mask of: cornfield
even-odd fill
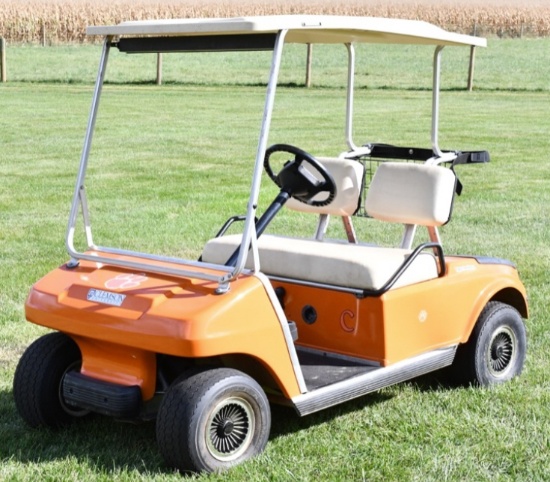
[[[285,0],[278,2],[270,2],[263,0],[245,0],[237,2],[219,0],[120,0],[116,1],[102,0],[91,1],[81,0],[3,0],[0,9],[0,36],[13,43],[37,43],[50,44],[87,42],[85,28],[89,25],[114,24],[124,20],[137,20],[161,18],[228,17],[238,16],[301,13],[370,16],[417,19],[427,21],[452,31],[486,36],[495,35],[501,37],[550,36],[550,6],[544,0],[527,0],[519,5],[496,0],[486,0],[482,3],[471,0],[442,1],[385,0],[352,0],[346,1],[332,0]]]

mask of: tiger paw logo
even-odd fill
[[[105,286],[106,288],[115,290],[118,289],[129,289],[138,287],[148,279],[146,275],[140,274],[121,274],[106,281]]]

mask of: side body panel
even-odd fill
[[[298,330],[298,346],[365,359],[384,366],[395,363],[431,350],[466,342],[483,307],[491,300],[507,290],[516,294],[508,302],[514,306],[514,301],[521,300],[516,307],[523,316],[527,316],[525,290],[514,267],[502,264],[480,264],[473,258],[457,258],[447,258],[447,272],[444,277],[389,291],[381,296],[360,298],[350,293],[334,292],[326,288],[306,286],[285,282],[274,282],[275,287],[281,287],[285,289],[284,310],[288,319],[296,322]]]

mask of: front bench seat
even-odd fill
[[[334,241],[296,238],[262,234],[258,240],[258,245],[261,271],[268,275],[322,284],[365,290],[378,290],[388,281],[413,250],[394,248],[388,248]],[[437,277],[437,264],[432,253],[421,253],[394,285],[395,288]],[[215,264],[224,264],[241,242],[241,234],[220,237],[209,240],[203,251],[202,257],[203,261]],[[252,269],[252,257],[249,253],[245,267]]]
[[[409,249],[378,247],[369,245],[325,240],[294,238],[263,234],[258,240],[260,270],[268,275],[324,284],[364,290],[378,290],[386,284],[413,251]],[[385,221],[428,226],[440,226],[449,220],[452,208],[456,179],[452,171],[445,167],[394,162],[387,162],[379,166],[370,184],[364,208],[371,217]],[[323,164],[330,170],[330,165],[338,162],[339,166],[334,177],[337,185],[336,199],[328,206],[316,208],[315,212],[320,213],[323,209],[329,214],[351,215],[359,204],[360,190],[355,189],[358,198],[349,200],[351,174],[351,185],[361,185],[362,171],[357,170],[358,161],[343,159],[322,159]],[[393,285],[392,289],[432,279],[438,276],[438,264],[432,252],[425,251],[420,253]],[[241,235],[227,235],[207,241],[202,254],[202,261],[215,264],[224,264],[240,243]],[[346,192],[348,197],[344,202],[337,196],[342,192]],[[246,267],[252,269],[252,255],[246,260]],[[350,163],[351,167],[346,170],[345,165]],[[344,204],[348,209],[340,209]]]

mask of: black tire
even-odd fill
[[[271,422],[270,407],[264,391],[252,378],[237,370],[226,368],[215,368],[181,377],[170,386],[160,406],[157,418],[156,433],[160,451],[168,465],[184,472],[214,472],[221,471],[240,463],[262,452],[268,440]]]
[[[460,383],[487,387],[505,382],[519,375],[522,371],[525,360],[527,347],[527,340],[525,326],[521,317],[517,310],[506,304],[499,302],[489,302],[481,312],[470,338],[466,344],[459,346],[455,360],[452,367],[453,378]]]
[[[88,411],[66,405],[62,396],[62,381],[65,374],[69,371],[79,369],[81,364],[81,353],[76,343],[69,337],[63,333],[55,332],[43,336],[32,343],[26,350],[19,361],[15,373],[13,385],[13,392],[17,411],[26,423],[33,428],[45,427],[58,428],[69,423],[74,419],[87,415]]]

